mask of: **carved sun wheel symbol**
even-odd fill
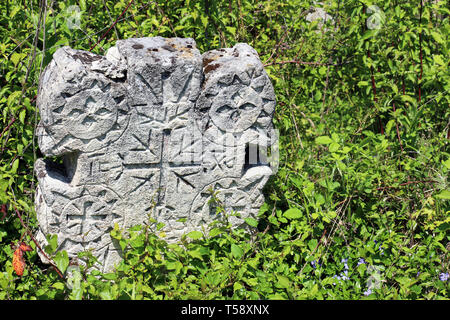
[[[109,199],[98,196],[88,195],[84,195],[68,203],[63,210],[63,218],[64,230],[69,236],[71,240],[78,242],[89,242],[97,239],[101,237],[112,227],[113,219],[118,216],[113,212],[116,201],[107,201]]]
[[[88,95],[81,94],[74,97],[66,104],[64,117],[65,115],[67,118],[67,126],[68,130],[74,137],[82,139],[92,139],[101,136],[109,131],[117,121],[117,108],[116,103],[113,98],[99,90],[100,91],[90,91]]]
[[[72,95],[73,87],[69,87],[57,92],[57,99],[48,103],[54,104],[47,113],[43,113],[41,120],[44,124],[45,134],[41,133],[44,137],[47,144],[47,148],[56,154],[75,150],[83,152],[90,152],[101,148],[115,141],[122,136],[128,126],[129,118],[129,108],[125,90],[123,86],[109,83],[106,81],[94,81],[94,83],[84,84],[79,84],[80,90]]]
[[[191,212],[191,219],[195,225],[199,225],[200,222],[207,223],[213,220],[221,217],[221,213],[219,212],[217,207],[220,205],[225,209],[228,214],[233,212],[238,213],[246,213],[251,207],[251,202],[249,198],[249,193],[243,190],[240,190],[237,186],[237,178],[223,178],[204,187],[197,195],[194,199],[190,212]],[[212,197],[211,190],[218,191],[217,196],[218,204],[211,201]]]
[[[243,131],[250,127],[258,118],[261,112],[263,103],[261,98],[258,93],[252,88],[248,86],[244,86],[240,85],[232,85],[223,89],[214,100],[210,110],[210,116],[215,125],[226,132],[238,132]]]

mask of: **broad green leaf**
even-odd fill
[[[202,16],[200,17],[203,27],[206,28],[208,24],[208,18],[204,16]]]
[[[316,239],[312,239],[308,241],[308,246],[311,251],[313,251],[316,247],[318,243],[318,240]]]
[[[411,279],[407,277],[399,277],[395,279],[395,280],[403,286],[408,287],[409,287],[415,283],[417,281],[412,279]]]
[[[247,224],[253,227],[257,227],[258,225],[258,221],[256,219],[250,218],[246,218],[244,219]]]
[[[8,96],[7,105],[10,106],[14,104],[15,103],[16,105],[19,101],[20,97],[22,94],[22,92],[20,91],[16,91],[14,92]]]
[[[227,26],[226,28],[232,35],[236,35],[236,29],[235,27]]]
[[[233,291],[237,291],[243,288],[242,284],[238,282],[235,282],[233,285]]]
[[[433,59],[435,63],[439,65],[444,66],[445,64],[444,60],[443,60],[441,55],[433,55]]]
[[[258,279],[256,278],[244,278],[243,281],[249,285],[252,286],[256,286],[258,283]]]
[[[314,96],[315,101],[320,101],[322,98],[322,92],[318,90],[317,90]]]
[[[401,97],[402,101],[406,102],[410,102],[412,105],[416,105],[417,101],[413,97],[406,95],[401,95]]]
[[[391,119],[391,121],[390,119],[386,125],[385,130],[387,135],[389,135],[391,131],[392,127],[395,123],[395,120]]]
[[[23,144],[18,144],[17,146],[17,150],[18,154],[22,154],[24,146]]]
[[[447,189],[440,192],[440,193],[436,195],[437,198],[442,199],[449,200],[450,198],[450,189]]]
[[[302,214],[302,211],[300,209],[296,208],[291,208],[287,210],[283,213],[283,216],[289,219],[297,219],[301,218]]]
[[[66,251],[59,251],[55,256],[53,259],[56,265],[61,272],[64,273],[67,268],[69,264],[69,260],[68,255]]]
[[[316,193],[314,197],[316,201],[316,204],[319,206],[325,203],[325,199],[322,194]]]
[[[24,120],[26,115],[26,109],[23,109],[19,114],[19,121],[23,124],[24,124]]]
[[[103,278],[107,279],[108,280],[116,280],[117,278],[117,274],[113,273],[105,273],[107,274],[103,274]]]
[[[268,299],[273,300],[287,300],[288,298],[284,292],[282,293],[278,293],[272,294],[268,296]]]
[[[269,205],[265,202],[260,208],[258,212],[259,215],[261,215],[269,210]]]
[[[435,31],[431,31],[430,33],[433,38],[437,43],[442,44],[445,42],[444,40],[439,33]]]
[[[23,57],[22,54],[21,54],[14,52],[11,56],[10,60],[12,61],[15,67],[17,67],[18,64]]]
[[[114,300],[114,298],[112,294],[109,290],[110,289],[105,289],[104,291],[100,292],[100,296],[102,300]]]
[[[369,85],[368,81],[360,81],[357,83],[358,87],[365,87]]]
[[[3,180],[0,176],[0,196],[2,196],[6,197],[5,189],[6,190],[8,188],[9,184],[8,180],[4,179]],[[2,200],[2,202],[6,202],[6,200]],[[1,200],[3,198],[1,197],[0,197]]]
[[[83,291],[81,287],[82,286],[78,286],[73,288],[69,296],[69,299],[74,300],[81,300],[82,298]]]
[[[352,149],[349,147],[348,146],[344,146],[340,151],[341,153],[345,154],[349,153]]]
[[[81,11],[86,11],[87,7],[86,9],[86,1],[84,0],[80,0],[79,2]]]
[[[164,223],[160,222],[158,224],[157,222],[156,229],[157,231],[161,230],[165,225]]]
[[[325,66],[321,66],[318,70],[320,75],[325,75],[327,72],[327,67]]]
[[[393,63],[391,59],[388,60],[388,65],[391,71],[394,71],[394,67]],[[395,90],[393,91],[399,91],[397,90],[393,89]]]
[[[64,283],[63,283],[59,281],[57,282],[53,284],[52,283],[52,287],[58,290],[63,290],[65,286]]]
[[[12,165],[12,170],[11,168],[12,173],[16,173],[19,165],[19,159],[18,159],[14,160],[14,161]]]
[[[330,152],[335,152],[339,150],[340,146],[338,143],[333,142],[333,143],[330,144],[329,149]]]
[[[193,9],[190,13],[193,19],[196,20],[197,20],[198,16],[198,11],[194,9],[194,11]]]
[[[13,18],[14,18],[16,14],[20,11],[21,11],[21,7],[19,6],[14,6],[14,7],[11,12],[10,15],[11,20]]]
[[[450,169],[450,158],[445,161],[442,161],[442,162],[447,169]]]
[[[330,137],[326,136],[320,136],[315,139],[316,144],[322,145],[323,144],[329,144],[333,142],[333,141]]]
[[[198,231],[192,231],[188,233],[187,236],[194,240],[197,240],[202,238],[203,236],[202,232]]]
[[[232,245],[231,243],[231,252],[234,258],[239,259],[243,256],[244,252],[242,248],[239,246],[233,243]]]
[[[44,249],[46,253],[51,254],[53,254],[56,250],[58,246],[57,241],[57,235],[47,235],[47,244]]]
[[[201,254],[198,250],[192,250],[188,251],[188,253],[191,257],[201,259],[199,260],[203,260],[203,258]]]
[[[214,237],[224,232],[219,228],[214,228],[209,231],[209,235],[210,237]]]
[[[277,274],[277,286],[281,288],[289,288],[290,286],[290,280],[286,276],[280,275]]]

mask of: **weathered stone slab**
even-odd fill
[[[261,191],[273,171],[267,161],[266,149],[274,142],[272,119],[275,106],[274,90],[255,50],[246,44],[240,43],[231,48],[209,51],[201,56],[193,39],[155,37],[120,40],[103,56],[65,47],[58,50],[42,74],[37,101],[41,118],[37,131],[40,150],[47,156],[63,156],[63,166],[41,158],[34,164],[39,183],[36,195],[36,210],[40,228],[36,237],[45,245],[45,235],[57,233],[59,249],[67,250],[72,258],[79,252],[90,249],[103,265],[102,270],[110,270],[120,259],[120,251],[108,234],[115,223],[125,228],[148,221],[149,215],[166,225],[163,229],[169,242],[177,241],[186,232],[197,230],[221,216],[209,202],[212,190],[219,191],[218,197],[228,211],[240,212],[241,217],[230,217],[234,226],[243,226],[245,217],[255,217],[264,199]]]

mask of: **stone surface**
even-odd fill
[[[34,166],[39,182],[36,195],[36,210],[40,228],[36,236],[43,245],[47,234],[57,234],[59,249],[67,250],[71,258],[81,251],[90,249],[102,264],[102,270],[110,270],[121,257],[119,248],[112,240],[109,234],[115,223],[124,228],[147,222],[150,216],[165,224],[163,229],[169,242],[177,241],[184,233],[206,227],[209,222],[222,216],[210,202],[211,190],[218,191],[218,198],[229,212],[238,212],[241,217],[231,216],[230,221],[236,226],[243,226],[245,217],[255,217],[264,200],[261,190],[274,170],[268,164],[266,151],[274,141],[272,119],[275,106],[274,90],[255,50],[246,44],[240,43],[231,48],[209,51],[201,56],[193,39],[155,37],[120,40],[103,56],[65,47],[59,49],[41,76],[37,101],[41,118],[37,131],[40,149],[45,156],[62,156],[59,164],[48,159],[39,159]]]
[[[324,24],[328,21],[332,23],[334,23],[334,21],[333,17],[326,12],[323,8],[319,7],[311,7],[310,10],[305,19],[310,22],[312,22],[316,20],[320,20],[318,22],[318,30],[321,30]],[[319,2],[314,2],[314,5],[323,5],[323,3]],[[325,32],[329,29],[325,28],[324,30]]]

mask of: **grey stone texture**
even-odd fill
[[[318,28],[317,32],[322,29],[324,24],[328,21],[332,23],[334,23],[334,21],[333,17],[326,12],[323,8],[319,7],[311,6],[310,10],[305,19],[310,22],[312,22],[316,20],[320,20],[318,22]],[[318,1],[314,1],[314,5],[323,5],[323,3]],[[327,27],[322,31],[328,31]]]
[[[273,142],[273,128],[272,119],[276,102],[273,88],[256,51],[247,44],[240,43],[231,48],[210,51],[201,55],[193,39],[155,37],[120,40],[103,56],[66,47],[58,49],[41,76],[37,102],[41,118],[37,131],[40,150],[47,156],[58,156],[62,161],[51,159],[38,159],[34,166],[38,182],[35,203],[39,226],[36,237],[44,246],[48,234],[57,234],[59,250],[66,250],[73,259],[80,251],[91,250],[101,263],[100,270],[109,271],[121,258],[121,251],[108,233],[116,223],[123,228],[146,223],[150,216],[165,225],[162,230],[168,242],[177,242],[184,233],[206,227],[209,222],[223,216],[210,201],[212,190],[218,192],[217,197],[229,212],[238,212],[240,216],[231,216],[230,221],[235,227],[244,226],[245,217],[255,217],[264,200],[262,189],[273,171],[267,160],[266,152]]]

